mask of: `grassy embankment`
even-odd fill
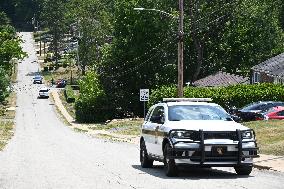
[[[260,153],[263,154],[281,155],[282,157],[284,154],[284,120],[271,120],[267,121],[257,121],[245,123],[243,124],[255,130],[257,139],[260,149]]]
[[[16,94],[13,92],[12,92],[9,97],[4,101],[6,102],[0,102],[0,151],[3,150],[7,143],[9,139],[13,136],[14,120],[15,116],[16,98]],[[17,71],[12,76],[12,82],[15,82],[16,80]],[[14,69],[17,70],[17,68]]]

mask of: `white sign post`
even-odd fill
[[[144,120],[145,118],[146,111],[145,106],[145,102],[149,101],[149,89],[140,89],[140,101],[143,102],[144,106]]]

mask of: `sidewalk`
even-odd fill
[[[254,167],[258,169],[262,169],[275,171],[284,172],[284,156],[277,156],[260,154],[260,158],[258,158],[254,159]],[[84,128],[84,126],[76,123],[72,116],[70,116],[70,115],[65,108],[62,103],[57,92],[58,91],[52,91],[52,95],[54,100],[54,102],[58,109],[67,121],[72,127],[79,128]],[[104,135],[111,136],[119,140],[120,141],[127,141],[138,145],[139,139],[140,138],[133,136],[120,135],[101,130],[97,130],[92,132],[92,134],[99,135]]]
[[[278,156],[268,155],[260,154],[260,158],[258,158],[254,159],[254,163],[255,163],[254,167],[260,169],[264,169],[271,170],[275,171],[284,172],[284,156]]]

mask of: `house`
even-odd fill
[[[199,87],[216,87],[233,85],[240,84],[249,84],[249,79],[250,78],[237,75],[220,71],[212,75],[206,77],[202,79],[198,80],[193,83],[194,86]]]
[[[260,83],[268,83],[283,84],[284,82],[284,53],[282,53],[259,64],[251,68],[251,84]]]

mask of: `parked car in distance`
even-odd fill
[[[262,114],[264,119],[266,120],[269,119],[276,119],[283,120],[284,118],[284,106],[276,106],[278,107],[273,107],[271,108],[267,111]]]
[[[242,121],[251,121],[262,120],[264,119],[262,115],[262,113],[263,113],[269,110],[270,108],[280,106],[284,106],[284,102],[277,101],[279,102],[273,101],[262,101],[258,102],[255,102],[248,105],[236,111],[236,115],[242,119]]]
[[[42,88],[39,90],[39,94],[38,98],[49,98],[49,90],[51,89],[46,88]]]
[[[36,84],[42,84],[43,78],[42,76],[38,75],[36,75],[33,79],[33,83]]]
[[[163,99],[163,102],[157,103],[150,108],[141,128],[140,147],[140,161],[142,168],[149,168],[153,167],[153,162],[158,161],[163,162],[165,167],[165,172],[167,176],[177,176],[179,167],[186,167],[190,166],[197,167],[233,167],[238,175],[250,175],[253,165],[253,158],[257,157],[258,149],[255,137],[255,131],[233,121],[232,117],[220,106],[214,103],[209,103],[210,99],[198,99],[174,98],[172,99]]]
[[[67,80],[61,79],[60,79],[56,81],[56,87],[59,88],[64,88],[67,84]]]

